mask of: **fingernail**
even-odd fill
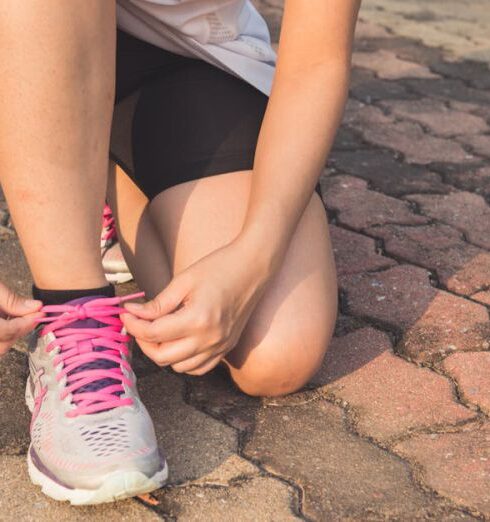
[[[42,302],[38,300],[26,299],[25,301],[24,299],[23,306],[26,307],[28,309],[35,309],[39,308],[42,304]]]

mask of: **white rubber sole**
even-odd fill
[[[106,278],[110,283],[119,284],[123,284],[133,280],[133,277],[131,273],[127,272],[118,272],[114,273],[106,272],[105,274]]]
[[[59,501],[67,501],[74,505],[92,505],[116,501],[155,491],[164,485],[168,477],[168,467],[166,463],[163,469],[157,472],[153,477],[149,478],[142,473],[137,471],[127,472],[116,472],[107,476],[99,488],[95,490],[71,489],[65,487],[59,484],[41,472],[32,461],[29,450],[27,459],[28,465],[28,473],[33,484],[40,486],[44,494],[53,499]]]

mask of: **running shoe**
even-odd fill
[[[122,284],[131,281],[133,277],[124,259],[118,239],[115,224],[115,220],[109,205],[106,204],[103,212],[103,220],[101,238],[101,249],[102,261],[106,277],[109,282],[117,284]]]
[[[82,505],[103,503],[147,493],[159,488],[165,483],[168,474],[167,465],[158,447],[152,421],[138,394],[135,376],[130,364],[129,337],[124,330],[120,315],[125,309],[119,306],[121,302],[142,296],[136,293],[132,296],[110,298],[95,296],[74,300],[62,305],[44,306],[45,314],[29,346],[29,376],[26,388],[26,402],[32,414],[30,430],[31,440],[28,455],[28,472],[33,483],[41,486],[44,493],[55,500],[68,501],[75,505]]]

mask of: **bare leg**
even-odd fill
[[[102,270],[99,247],[101,219],[107,181],[107,163],[114,92],[115,42],[115,0],[83,0],[3,0],[0,5],[0,178],[20,239],[37,287],[52,289],[76,289],[93,288],[107,284]]]
[[[116,167],[111,161],[109,173],[108,194],[109,203],[115,216],[118,229],[118,237],[124,257],[140,289],[144,291],[148,299],[157,295],[168,283],[171,277],[163,242],[157,233],[149,214],[149,205],[146,197],[120,167]]]

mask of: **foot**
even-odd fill
[[[135,376],[130,365],[129,338],[125,333],[119,315],[124,309],[117,306],[123,301],[136,296],[110,298],[94,296],[75,300],[59,306],[44,306],[45,317],[40,320],[45,323],[33,338],[29,348],[30,375],[26,387],[26,402],[32,413],[31,429],[31,443],[28,454],[28,469],[32,482],[41,486],[44,493],[57,500],[68,501],[75,505],[98,504],[150,492],[162,486],[168,477],[167,465],[158,448],[152,421],[137,392]]]
[[[101,237],[101,249],[102,261],[107,280],[112,283],[121,284],[131,281],[133,277],[124,259],[117,236],[114,217],[109,206],[105,205],[103,216],[103,223]]]

